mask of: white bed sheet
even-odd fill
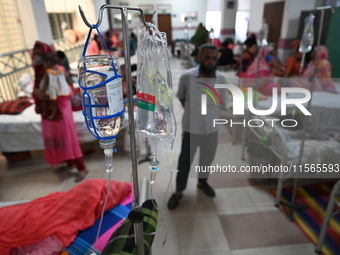
[[[42,150],[44,149],[42,136],[41,133],[41,116],[35,113],[33,104],[27,108],[20,114],[16,115],[8,115],[4,114],[0,115],[0,152],[16,152],[23,151]],[[73,112],[73,116],[76,127],[78,138],[80,143],[84,143],[89,142],[96,140],[88,131],[81,111]]]
[[[34,104],[25,109],[21,114],[15,115],[0,114],[0,152],[18,152],[23,151],[44,150],[43,141],[41,131],[41,116],[35,113]],[[76,127],[79,143],[85,143],[97,140],[95,137],[90,134],[85,123],[82,111],[73,111],[73,117]],[[128,113],[124,112],[124,120],[122,130],[128,126]]]
[[[22,151],[43,150],[44,146],[41,133],[41,116],[34,112],[34,104],[25,109],[22,113],[17,115],[0,114],[0,151],[5,152],[17,152]],[[73,112],[73,118],[75,123],[78,136],[79,142],[82,143],[90,142],[96,140],[88,131],[85,124],[83,115],[81,111]]]
[[[302,164],[321,164],[319,163],[330,165],[340,164],[340,142],[331,139],[322,141],[318,140],[306,139],[304,146],[304,151],[302,159]],[[293,139],[287,142],[287,164],[297,165],[299,161],[300,150],[301,146],[301,140]]]

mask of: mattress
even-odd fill
[[[335,167],[335,166],[340,164],[340,157],[339,159],[340,151],[340,143],[337,141],[332,139],[320,141],[320,140],[307,139],[304,144],[304,148],[303,155],[301,160],[302,164],[325,164],[330,167],[331,166]],[[287,142],[287,164],[297,165],[299,161],[300,150],[301,146],[301,140],[293,139]]]
[[[4,114],[0,115],[0,152],[18,152],[23,151],[44,150],[43,141],[41,131],[41,116],[35,113],[35,105],[32,105],[27,108],[19,115],[8,115]],[[85,143],[93,141],[97,139],[90,134],[86,126],[82,112],[83,111],[73,111],[73,117],[76,127],[78,138],[80,143]],[[128,125],[127,122],[128,116],[125,112],[125,120],[122,128],[124,128]]]

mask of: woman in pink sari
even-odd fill
[[[50,51],[44,51],[42,52],[40,47],[35,47],[33,50],[35,57],[39,57],[41,61],[41,68],[34,71],[41,70],[41,76],[36,76],[40,79],[40,83],[47,83],[50,88],[49,92],[54,91],[47,96],[42,88],[36,87],[33,93],[37,103],[48,100],[53,100],[57,106],[59,114],[52,119],[46,114],[42,116],[42,133],[45,150],[44,155],[46,160],[51,166],[55,166],[65,162],[68,165],[57,168],[56,173],[61,172],[75,167],[78,171],[74,182],[82,181],[88,173],[83,160],[83,155],[79,143],[74,121],[73,118],[70,97],[72,92],[65,69],[57,64],[55,53]],[[40,115],[44,112],[42,108],[43,104],[40,104]]]
[[[314,90],[319,91],[317,90],[321,91],[336,92],[336,89],[332,80],[331,75],[331,65],[329,61],[328,60],[328,52],[327,48],[323,45],[320,45],[314,48],[316,49],[312,51],[312,56],[311,54],[312,59],[309,63],[302,75],[301,78],[311,78],[313,75],[315,69],[315,75],[316,81],[314,86]],[[317,52],[317,58],[315,63],[315,55]]]
[[[249,87],[257,87],[259,92],[264,95],[268,96],[272,95],[272,89],[277,88],[280,94],[280,85],[274,82],[274,76],[283,76],[283,71],[279,63],[275,58],[274,54],[276,49],[272,46],[264,46],[260,51],[257,57],[248,68],[246,72],[243,76],[242,86]]]

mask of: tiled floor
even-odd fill
[[[270,187],[275,189],[275,185],[258,186],[250,182],[248,178],[212,178],[209,182],[216,190],[217,196],[212,200],[196,189],[196,178],[190,178],[186,190],[178,208],[170,213],[166,209],[166,203],[175,186],[175,174],[172,174],[169,159],[169,144],[163,142],[158,144],[158,158],[160,162],[160,170],[157,176],[156,182],[152,188],[154,197],[160,206],[158,230],[153,246],[153,255],[161,255],[258,255],[309,255],[314,254],[314,246],[298,228],[295,224],[291,222],[282,210],[274,207],[274,199],[269,192]],[[8,163],[4,157],[0,155],[0,202],[30,200],[57,191],[66,191],[75,186],[74,180],[75,172],[56,174],[45,162],[42,151],[34,151],[29,159],[14,163]],[[220,134],[220,147],[217,152],[216,158],[222,157],[232,165],[239,167],[248,163],[241,160],[241,144],[239,138],[233,146],[230,131],[222,127]],[[119,135],[117,147],[118,152],[114,154],[114,167],[113,180],[131,182],[131,164],[130,155],[124,151],[124,131]],[[97,141],[85,146],[87,150],[90,148],[95,150],[85,156],[85,161],[90,172],[87,178],[107,178],[104,162],[104,155]],[[183,111],[179,101],[175,98],[174,105],[177,118],[178,130],[173,151],[173,172],[176,168],[181,142],[181,118]],[[180,60],[175,58],[171,58],[172,75],[175,93],[177,89],[179,77],[185,69]],[[138,166],[139,178],[149,177],[148,163],[143,163]],[[170,187],[167,193],[168,184]]]

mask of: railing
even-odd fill
[[[17,99],[17,95],[20,90],[17,84],[21,77],[25,73],[29,73],[33,78],[34,74],[34,71],[32,66],[32,62],[30,53],[28,49],[24,49],[22,50],[8,53],[0,55],[0,102],[8,101]],[[74,44],[70,44],[63,39],[54,42],[54,46],[55,50],[60,50],[64,52],[68,58],[70,63],[76,61],[81,55],[84,45],[84,41],[79,41]]]
[[[54,47],[57,52],[59,50],[64,52],[68,58],[69,62],[70,63],[76,61],[81,56],[83,48],[84,48],[85,40],[85,39],[79,41],[73,44],[68,43],[68,42],[63,39],[58,40],[54,41]]]
[[[0,55],[0,102],[16,99],[19,91],[17,84],[20,78],[23,73],[28,73],[33,76],[33,71],[31,58],[28,49],[18,51],[12,52]]]

